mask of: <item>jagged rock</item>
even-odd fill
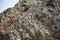
[[[60,40],[60,0],[38,0],[38,4],[37,5],[37,0],[26,0],[27,2],[27,4],[25,4],[26,2],[24,4],[24,0],[20,0],[15,6],[16,7],[10,8],[9,8],[4,11],[0,14],[0,40]],[[22,8],[22,12],[21,13],[21,9],[20,11],[21,7],[23,7],[24,6],[24,8]],[[26,8],[28,5],[29,9],[26,9]],[[53,2],[49,3],[51,2],[49,1],[55,1]],[[54,7],[52,6],[54,3]],[[22,5],[23,3],[24,5]]]

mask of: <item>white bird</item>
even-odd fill
[[[18,3],[19,0],[0,0],[0,13],[7,9],[7,8],[14,7],[14,5]]]

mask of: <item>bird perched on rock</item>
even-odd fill
[[[20,9],[21,9],[22,12],[24,12],[28,10],[31,5],[35,3],[36,2],[33,2],[37,0],[21,0],[23,1]]]

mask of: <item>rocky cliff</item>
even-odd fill
[[[16,7],[9,8],[5,10],[1,13],[0,14],[0,40],[60,40],[60,0],[21,0],[14,6]]]

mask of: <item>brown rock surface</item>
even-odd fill
[[[14,6],[16,7],[9,8],[5,10],[1,13],[0,14],[0,40],[60,40],[60,0],[38,0],[38,2],[37,4],[37,0],[29,0],[23,1],[25,0],[21,0]]]

